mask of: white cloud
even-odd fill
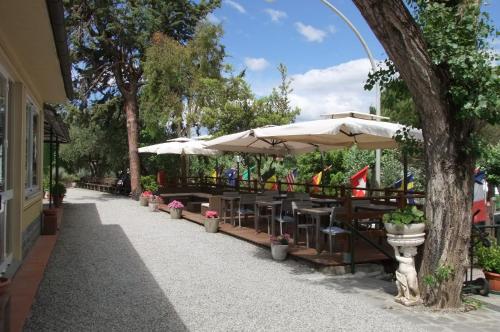
[[[220,24],[221,22],[221,21],[215,14],[211,13],[209,13],[206,18],[210,23],[215,24]]]
[[[371,67],[370,63],[368,59],[359,59],[322,69],[314,69],[302,74],[292,76],[292,87],[294,91],[290,94],[291,105],[300,107],[302,111],[297,121],[301,121],[319,119],[321,114],[325,114],[351,111],[368,112],[370,106],[374,105],[375,101],[375,93],[372,91],[365,91],[363,87]]]
[[[252,71],[261,71],[265,69],[269,66],[269,62],[264,58],[252,58],[246,57],[244,60],[245,65]]]
[[[225,3],[232,7],[239,12],[243,14],[247,12],[246,11],[244,7],[242,5],[235,1],[231,0],[225,0]]]
[[[278,22],[282,19],[286,18],[287,16],[286,12],[281,11],[272,9],[270,8],[268,8],[264,10],[270,17],[273,22]]]
[[[301,22],[296,22],[295,25],[297,29],[297,31],[305,37],[308,41],[313,42],[322,42],[325,37],[326,37],[327,33],[324,31],[320,29],[318,29],[310,25],[306,25]]]

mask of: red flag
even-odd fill
[[[365,166],[364,168],[351,177],[351,186],[355,188],[366,188],[367,178],[367,177],[369,166]],[[366,191],[361,189],[353,189],[351,194],[355,197],[365,197],[366,193]]]
[[[320,187],[319,186],[321,185],[322,173],[324,172],[320,172],[316,174],[315,174],[312,179],[312,183],[314,186],[312,189],[313,193],[319,192],[320,191]]]

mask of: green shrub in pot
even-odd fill
[[[388,233],[395,234],[419,234],[425,231],[425,219],[424,212],[420,210],[415,206],[407,206],[404,208],[395,210],[395,211],[388,213],[383,216],[383,221],[386,229]]]

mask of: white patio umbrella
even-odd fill
[[[161,144],[156,144],[139,148],[138,151],[140,153],[156,153],[157,149],[164,143],[159,143]]]
[[[170,154],[203,155],[209,156],[220,154],[220,151],[209,149],[206,147],[206,143],[207,142],[183,137],[172,139],[164,143],[156,144],[144,147],[139,148],[137,152],[142,153]]]
[[[336,148],[349,147],[355,145],[362,149],[394,148],[398,146],[393,136],[399,131],[406,127],[396,123],[362,119],[350,117],[327,119],[303,122],[269,128],[259,128],[254,130],[254,135],[262,140],[280,140],[292,143],[296,142],[314,144],[327,147]],[[410,134],[415,140],[422,140],[421,130],[411,129]]]
[[[264,138],[259,137],[256,133],[260,130],[265,130],[271,132],[278,126],[268,126],[266,127],[258,128],[219,137],[215,139],[206,142],[209,148],[223,151],[253,153],[283,156],[289,154],[300,154],[315,151],[316,149],[327,150],[331,148],[320,144],[315,144],[307,142],[293,142],[282,139]]]

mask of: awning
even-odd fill
[[[51,132],[52,134],[52,142],[55,143],[56,141],[60,143],[68,143],[70,140],[69,132],[68,128],[61,118],[57,113],[53,107],[49,105],[44,105],[44,143],[51,143]]]

